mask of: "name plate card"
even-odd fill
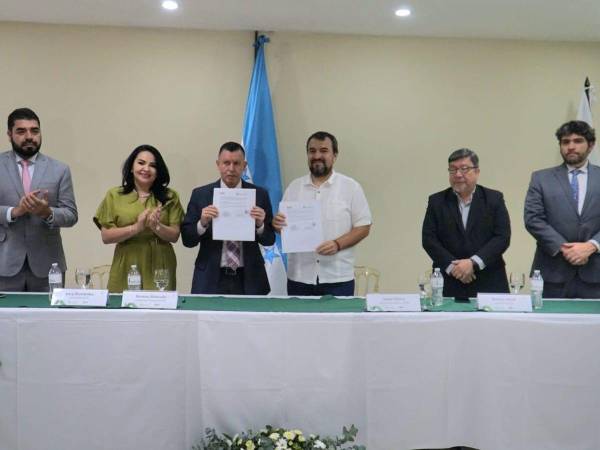
[[[477,306],[479,310],[499,312],[532,312],[532,305],[530,295],[523,295],[499,293],[497,294],[493,293],[487,294],[478,294],[477,299]]]
[[[178,293],[175,291],[129,291],[123,291],[121,307],[127,308],[158,309],[176,309],[178,301]]]
[[[87,307],[106,307],[108,298],[108,290],[104,289],[73,289],[55,288],[52,293],[51,302],[51,306],[64,306]]]
[[[420,294],[367,294],[366,298],[367,302],[367,311],[372,312],[421,312]]]

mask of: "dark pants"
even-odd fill
[[[600,283],[588,283],[580,279],[577,274],[573,279],[565,283],[556,283],[544,282],[543,298],[571,298],[594,299],[600,299]]]
[[[243,268],[238,268],[235,272],[228,268],[221,268],[217,289],[217,294],[228,295],[244,295],[244,273]]]
[[[34,275],[29,266],[27,258],[26,258],[22,268],[17,274],[9,277],[0,277],[0,291],[23,292],[48,292],[49,288],[48,281],[48,276],[40,278]],[[64,283],[64,273],[63,275],[63,285]]]
[[[325,295],[340,296],[354,296],[354,280],[344,282],[330,283],[319,283],[317,278],[317,284],[307,284],[294,281],[288,279],[287,283],[288,295],[293,296],[321,296]]]

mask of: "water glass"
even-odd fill
[[[159,291],[164,291],[167,287],[169,284],[169,270],[167,269],[156,269],[154,272],[154,282],[156,286]]]
[[[82,289],[88,289],[91,284],[91,274],[89,269],[83,268],[77,268],[75,272],[75,281],[77,286]]]
[[[525,277],[524,273],[511,273],[510,276],[510,282],[511,292],[514,294],[518,294],[521,289],[525,284]]]
[[[418,280],[418,287],[421,301],[424,309],[430,309],[432,306],[431,290],[430,283],[431,271],[427,271],[419,275]]]

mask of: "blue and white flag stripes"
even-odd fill
[[[275,127],[264,52],[264,46],[269,40],[268,36],[260,35],[255,44],[257,51],[249,91],[244,122],[242,144],[245,149],[248,166],[243,178],[267,189],[274,212],[277,212],[282,196],[282,188]],[[272,295],[287,295],[287,278],[281,248],[280,236],[278,234],[276,245],[269,247],[261,247]]]
[[[589,79],[586,78],[581,96],[577,114],[577,120],[585,121],[592,127],[594,128],[591,107],[594,100],[595,102],[594,90],[593,86],[590,84]],[[595,147],[589,157],[589,159],[592,164],[599,165],[600,161],[600,157],[598,149]]]

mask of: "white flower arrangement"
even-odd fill
[[[354,444],[358,429],[353,425],[349,428],[343,426],[342,436],[336,437],[323,437],[313,434],[306,436],[300,429],[290,429],[276,428],[269,425],[257,432],[250,430],[236,435],[232,437],[224,433],[220,435],[213,429],[206,429],[206,436],[198,446],[194,446],[192,450],[366,450],[366,447]]]

